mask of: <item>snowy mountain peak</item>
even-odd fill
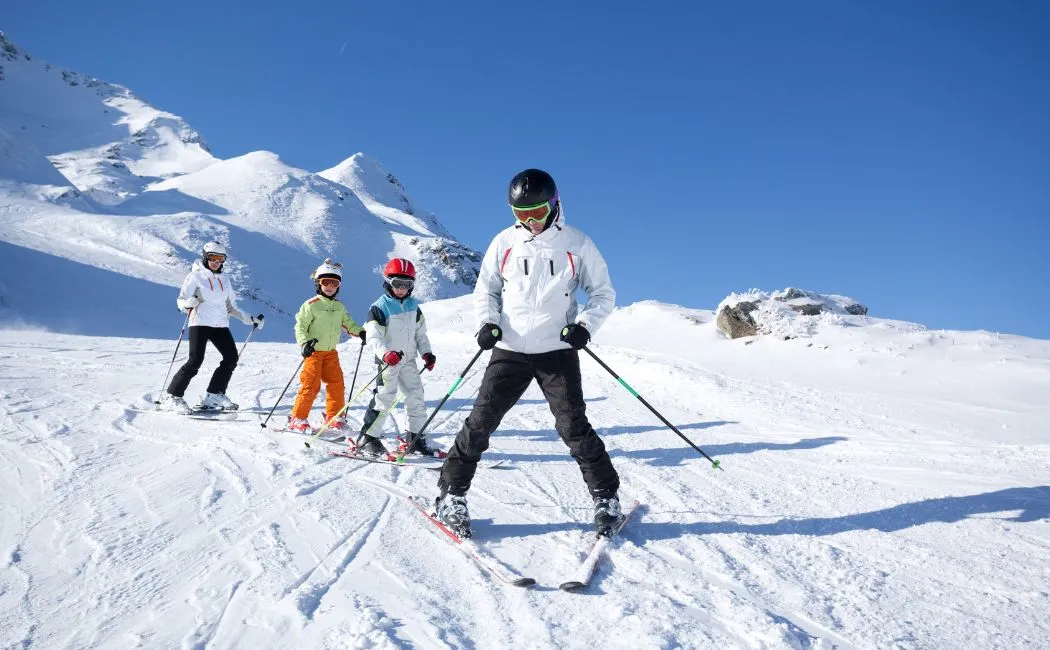
[[[318,175],[350,188],[364,200],[385,205],[392,208],[396,208],[409,215],[413,215],[416,210],[402,183],[376,160],[366,154],[358,152],[331,168],[321,171]]]
[[[108,205],[119,204],[157,180],[196,171],[216,161],[200,135],[180,117],[153,107],[133,94],[128,88],[73,71],[54,67],[29,55],[5,36],[0,37],[0,127],[29,141],[75,186],[97,202]]]

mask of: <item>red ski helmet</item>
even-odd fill
[[[403,258],[393,258],[385,266],[383,272],[384,277],[387,278],[398,276],[413,279],[417,278],[414,266],[412,262]]]

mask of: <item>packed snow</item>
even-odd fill
[[[0,647],[633,648],[1045,648],[1050,634],[1050,402],[1050,342],[982,332],[929,331],[917,325],[865,317],[851,326],[823,323],[806,339],[726,339],[714,328],[713,313],[647,301],[618,309],[594,339],[593,351],[725,470],[716,471],[587,356],[582,359],[589,417],[602,435],[622,477],[622,495],[643,503],[584,592],[558,591],[586,549],[591,508],[579,471],[553,429],[553,417],[534,386],[505,419],[484,459],[505,461],[502,467],[479,470],[469,497],[477,540],[501,562],[538,582],[531,590],[508,586],[486,575],[409,505],[373,483],[385,480],[429,498],[435,495],[436,472],[339,459],[293,435],[260,428],[301,358],[294,343],[249,343],[228,393],[243,407],[232,421],[200,421],[147,412],[172,357],[172,340],[64,335],[32,330],[0,331],[0,489],[5,495],[0,550]],[[439,365],[423,377],[432,409],[476,351],[468,297],[424,304]],[[447,447],[470,409],[488,354],[483,355],[431,426],[432,441]],[[201,392],[218,356],[212,351],[186,397]],[[360,345],[341,345],[343,371],[351,379]],[[273,419],[286,418],[293,396],[286,393]],[[365,360],[356,379],[359,388],[373,366]]]

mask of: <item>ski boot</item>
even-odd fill
[[[611,532],[624,518],[617,495],[614,494],[610,496],[598,496],[594,497],[594,521],[596,532],[601,536],[609,536]]]
[[[288,430],[298,432],[298,433],[309,434],[313,433],[313,429],[309,423],[308,419],[301,419],[290,415],[287,427]]]
[[[387,449],[379,438],[362,433],[355,444],[351,445],[352,452],[358,455],[367,456],[383,459],[389,459],[390,455]]]
[[[435,517],[450,530],[463,540],[471,537],[470,518],[465,495],[456,495],[447,493],[443,496],[435,499]]]
[[[206,393],[205,397],[202,401],[199,407],[202,410],[237,410],[240,406],[233,402],[223,393]]]
[[[170,411],[179,414],[188,415],[194,411],[189,406],[183,397],[177,396],[166,392],[161,396],[159,407],[161,410]]]
[[[412,439],[414,434],[410,432],[406,434],[406,438],[397,437],[399,443],[397,451],[397,455],[402,456],[413,454],[441,459],[447,456],[446,452],[428,445],[427,441],[424,435],[416,436],[410,448],[408,441]]]

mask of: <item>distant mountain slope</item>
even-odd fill
[[[476,280],[481,255],[456,241],[432,214],[420,208],[400,182],[374,159],[359,153],[320,175],[287,165],[273,152],[257,151],[224,161],[214,157],[200,135],[181,118],[148,105],[126,88],[37,60],[0,33],[0,241],[23,249],[0,260],[0,319],[73,332],[97,332],[137,294],[121,279],[119,292],[106,285],[117,274],[166,287],[170,313],[174,308],[174,290],[206,241],[215,238],[228,246],[232,258],[226,269],[241,294],[246,309],[274,317],[260,338],[287,339],[292,315],[313,289],[308,275],[323,258],[331,257],[344,263],[344,286],[340,295],[359,318],[381,289],[380,269],[392,255],[414,260],[419,273],[415,295],[424,300],[452,297],[469,292]],[[80,292],[63,296],[62,308],[42,304],[19,280],[25,264],[45,269],[50,258],[106,270]],[[169,336],[171,327],[155,329],[148,319],[130,319],[142,327],[130,329],[138,336]],[[156,286],[142,286],[142,292],[152,293]],[[165,321],[180,317],[167,312]]]

